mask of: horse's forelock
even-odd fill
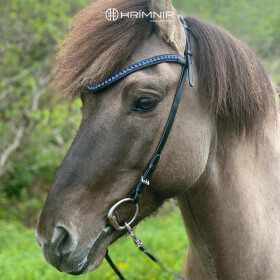
[[[223,131],[233,131],[239,134],[250,134],[261,129],[268,115],[275,114],[276,108],[275,94],[270,81],[264,68],[253,52],[240,41],[236,39],[227,32],[219,28],[194,18],[186,18],[192,37],[195,42],[195,54],[194,59],[196,63],[199,77],[198,85],[203,96],[204,103],[207,110],[211,109],[216,116],[219,128]]]
[[[105,14],[108,9],[113,8],[124,13],[130,11],[143,11],[148,13],[149,7],[149,0],[136,0],[132,1],[122,0],[101,0],[94,3],[82,11],[75,17],[72,28],[61,44],[60,50],[57,59],[57,82],[60,88],[72,95],[80,94],[88,84],[96,84],[119,71],[132,53],[153,31],[153,24],[148,17],[137,19],[122,18],[115,21],[110,21],[106,18]]]
[[[194,58],[198,69],[198,83],[206,108],[212,110],[217,116],[218,125],[224,130],[234,130],[240,134],[256,131],[261,127],[269,112],[275,112],[276,105],[274,91],[264,68],[251,50],[241,42],[231,36],[228,32],[194,18],[186,18],[191,35],[195,42],[195,54]],[[149,0],[128,1],[124,0],[100,0],[85,9],[76,16],[72,29],[62,42],[57,61],[57,80],[60,87],[72,95],[80,94],[88,84],[96,84],[119,71],[136,48],[154,32],[153,24],[148,17],[137,19],[122,18],[116,21],[108,21],[104,13],[111,7],[123,12],[140,10],[147,13],[149,9]]]

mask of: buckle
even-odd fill
[[[148,179],[145,179],[145,181],[143,176],[141,176],[141,182],[146,185],[149,186],[150,183]]]

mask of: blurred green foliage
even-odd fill
[[[88,0],[65,1],[57,0],[44,1],[32,0],[1,0],[0,5],[0,130],[0,219],[13,219],[20,220],[29,225],[34,225],[38,214],[55,173],[68,148],[77,130],[80,120],[81,101],[69,102],[55,90],[52,84],[52,79],[55,74],[52,67],[58,43],[67,31],[73,15],[88,4]],[[257,0],[191,0],[187,1],[179,0],[174,0],[174,5],[181,14],[195,16],[228,29],[236,36],[246,42],[257,54],[265,64],[275,82],[280,84],[280,6],[278,0],[263,1]]]
[[[0,271],[2,280],[61,280],[74,280],[106,279],[117,280],[117,277],[107,263],[104,261],[98,270],[94,272],[79,276],[72,276],[64,273],[60,273],[46,262],[43,258],[41,251],[35,240],[35,229],[27,229],[20,224],[0,221]],[[180,271],[187,246],[187,238],[185,234],[182,219],[181,221],[179,210],[163,215],[151,218],[147,221],[142,222],[140,227],[136,228],[135,232],[147,247],[170,270],[179,273]],[[144,254],[139,252],[138,248],[133,243],[132,238],[122,238],[120,241],[110,246],[110,255],[126,278],[132,280],[138,280],[140,279],[149,280],[161,279],[170,280],[175,278],[164,272]],[[165,241],[168,235],[168,243]]]
[[[0,59],[1,63],[0,74],[0,129],[1,133],[0,144],[0,203],[1,207],[0,218],[13,218],[22,220],[28,224],[34,224],[38,212],[41,207],[42,201],[62,158],[68,149],[78,127],[80,119],[80,100],[73,103],[66,102],[53,87],[51,82],[55,74],[52,67],[58,43],[66,32],[73,15],[87,4],[87,0],[67,1],[2,0],[0,11]],[[1,160],[5,162],[1,166]]]
[[[273,80],[279,85],[280,83],[280,25],[280,7],[279,0],[200,0],[192,1],[172,0],[180,13],[195,16],[213,24],[218,25],[230,31],[235,36],[243,41],[252,48],[264,64]]]

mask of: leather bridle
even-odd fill
[[[154,261],[159,262],[147,250],[139,239],[137,239],[130,226],[137,216],[138,212],[138,203],[144,190],[145,186],[149,185],[149,181],[159,162],[161,153],[167,140],[174,122],[178,107],[186,80],[187,72],[188,74],[189,84],[192,88],[194,85],[194,80],[192,60],[192,51],[190,37],[187,24],[184,18],[181,15],[179,18],[183,25],[186,36],[186,45],[183,58],[175,54],[168,54],[152,57],[142,61],[138,62],[114,75],[103,82],[94,86],[87,86],[88,90],[95,93],[136,71],[153,65],[165,62],[180,63],[182,67],[181,75],[177,89],[165,128],[155,152],[137,184],[130,193],[128,198],[123,199],[112,206],[108,213],[108,219],[110,224],[117,230],[129,229],[128,230],[138,248],[149,256]],[[124,202],[128,202],[136,205],[136,212],[131,221],[123,226],[120,226],[114,212],[117,207]],[[107,253],[106,258],[111,266],[120,278],[120,279],[124,279],[121,274],[115,266]]]

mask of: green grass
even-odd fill
[[[35,229],[27,229],[20,224],[3,221],[0,220],[0,280],[68,280],[74,279],[77,280],[81,279],[86,280],[94,279],[98,280],[107,279],[118,279],[105,260],[101,265],[97,271],[79,276],[73,276],[58,272],[44,260],[40,249],[35,240]],[[164,215],[159,215],[146,220],[139,225],[135,231],[137,235],[151,252],[172,271],[179,272],[181,268],[185,254],[187,245],[187,239],[179,212],[180,211],[174,210]],[[162,272],[158,265],[154,263],[145,255],[136,248],[131,238],[126,237],[121,239],[110,247],[110,255],[127,279],[140,279],[151,280],[174,279],[174,277]]]

